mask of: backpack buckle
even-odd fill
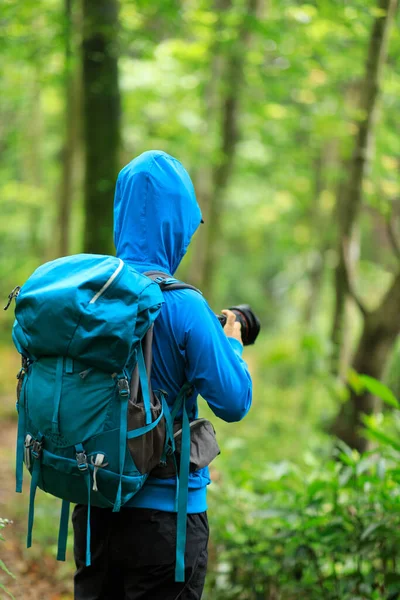
[[[17,379],[20,380],[25,376],[26,372],[25,368],[23,367],[22,366],[16,376]]]
[[[77,465],[80,471],[85,471],[88,469],[88,465],[87,456],[86,454],[83,450],[82,452],[78,452],[76,453],[76,457]]]
[[[5,307],[4,306],[4,310],[8,310],[9,307],[13,299],[18,297],[19,294],[21,289],[21,286],[16,286],[8,296],[8,301]]]
[[[41,455],[42,449],[42,443],[36,440],[34,440],[31,444],[32,449],[31,452],[32,456],[36,459],[39,459]]]
[[[25,464],[28,469],[31,467],[30,452],[30,448],[32,448],[34,441],[31,435],[27,433],[24,443],[24,460]]]
[[[119,395],[125,397],[129,396],[130,394],[129,382],[126,378],[122,378],[118,380],[118,385]]]

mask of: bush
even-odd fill
[[[400,472],[399,466],[400,445],[390,428],[398,433],[399,413],[395,413],[384,428],[377,418],[370,418],[367,423],[369,437],[379,442],[379,447],[362,456],[341,443],[337,445],[335,458],[324,461],[309,456],[305,467],[282,463],[264,466],[260,463],[248,478],[248,484],[239,488],[227,480],[210,488],[210,514],[212,539],[206,599],[219,600],[374,600],[394,600],[400,597]],[[257,492],[253,491],[252,477],[257,483]]]

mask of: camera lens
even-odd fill
[[[244,346],[255,344],[254,343],[260,331],[260,322],[248,304],[234,306],[229,308],[235,315],[237,320],[241,325],[241,333]],[[225,315],[217,315],[218,319],[223,327],[225,326],[227,320]]]

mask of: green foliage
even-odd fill
[[[241,475],[247,481],[240,490],[232,482],[232,472],[210,490],[210,512],[213,542],[210,562],[211,570],[206,598],[218,600],[258,600],[266,598],[280,600],[321,600],[380,600],[397,597],[400,592],[400,472],[398,467],[400,455],[399,444],[380,429],[370,424],[369,430],[380,446],[362,456],[338,442],[335,460],[325,460],[309,455],[303,468],[287,462],[273,463],[265,467],[261,462]],[[258,493],[252,492],[254,478],[258,480]],[[397,413],[397,434],[400,432]]]
[[[349,375],[349,383],[354,390],[358,395],[365,391],[366,391],[379,398],[387,405],[393,408],[399,409],[399,403],[391,389],[383,383],[367,375],[360,375],[353,371],[351,371]]]
[[[0,559],[0,571],[1,571],[10,577],[14,578],[15,580],[15,576],[10,571],[6,565],[3,560]],[[7,590],[5,583],[4,585],[0,580],[0,590],[3,590],[5,594],[6,594],[13,599],[14,599],[14,597],[11,593],[11,592]],[[11,522],[6,519],[0,518],[0,532],[3,528]],[[0,542],[4,541],[4,538],[1,533],[0,534]]]

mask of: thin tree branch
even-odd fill
[[[348,241],[344,238],[341,249],[343,264],[343,273],[345,280],[346,289],[348,294],[353,300],[357,306],[364,317],[366,317],[369,312],[361,299],[357,293],[355,289],[353,278],[351,274],[351,269],[349,265],[349,245]]]

